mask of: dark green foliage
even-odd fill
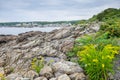
[[[109,33],[109,37],[120,37],[120,19],[116,19],[115,21],[114,19],[112,20],[107,21],[101,25],[100,30],[104,32],[102,33],[108,32]]]
[[[93,21],[97,21],[95,20],[101,21],[105,21],[111,19],[113,19],[120,18],[120,9],[110,8],[107,9],[98,14],[93,16],[93,17],[88,20]]]

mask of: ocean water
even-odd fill
[[[49,32],[55,29],[60,29],[62,27],[34,27],[30,28],[18,27],[0,27],[0,36],[1,34],[8,35],[18,35],[18,34],[27,32],[32,31],[36,31]]]

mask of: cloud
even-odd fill
[[[47,21],[70,20],[87,19],[100,12],[110,7],[116,8],[120,8],[120,4],[119,6],[120,0],[88,0],[56,0],[0,0],[0,22],[3,21],[35,21]]]

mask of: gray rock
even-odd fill
[[[46,64],[51,65],[52,64],[60,61],[60,58],[56,57],[44,57],[44,62],[45,60]]]
[[[27,73],[25,73],[24,77],[30,78],[32,80],[36,77],[40,76],[39,75],[39,74],[32,70],[28,71]]]
[[[70,30],[71,29],[65,28],[62,29],[56,32],[58,34],[54,34],[56,35],[51,39],[58,39],[65,38],[71,35]]]
[[[45,78],[49,78],[53,77],[53,72],[51,67],[49,66],[45,66],[41,69],[40,74],[41,75],[47,77]]]
[[[11,73],[13,74],[9,74],[6,78],[8,80],[14,80],[18,77],[23,77],[17,73]]]
[[[65,73],[56,72],[54,73],[55,77],[59,77],[61,75]]]
[[[57,78],[50,78],[52,79],[48,79],[51,80],[57,80]]]
[[[4,68],[2,67],[0,67],[0,73],[2,74],[6,73],[4,71]]]
[[[83,72],[83,69],[77,64],[72,62],[66,61],[62,61],[58,62],[52,65],[52,67],[55,73],[56,72],[57,72],[69,74],[77,73],[78,71],[78,73]]]
[[[74,44],[74,38],[69,39],[69,38],[65,40],[60,46],[60,51],[64,52],[68,52],[69,51],[73,48]]]
[[[64,75],[59,76],[57,80],[71,80],[67,74],[62,74]]]
[[[32,80],[34,79],[26,78],[22,78],[19,80]]]
[[[34,80],[49,80],[45,77],[37,77],[39,78],[35,78]]]
[[[82,73],[74,73],[70,75],[69,75],[72,80],[86,80],[86,76]]]
[[[18,77],[14,80],[20,80],[24,77]]]
[[[0,67],[4,66],[5,62],[3,58],[0,58]]]

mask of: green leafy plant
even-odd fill
[[[38,74],[40,71],[44,66],[44,58],[40,56],[39,58],[34,58],[31,63],[31,68],[37,72]]]
[[[109,33],[107,32],[103,33],[99,32],[98,33],[90,35],[86,35],[80,38],[76,39],[76,44],[77,46],[81,46],[82,48],[82,46],[92,44],[97,45],[97,47],[99,50],[103,48],[104,46],[108,44],[113,44],[111,45],[117,46],[118,44],[117,45],[118,39],[116,38],[109,38]]]
[[[68,61],[77,62],[77,60],[75,58],[74,60],[72,59],[77,57],[76,53],[82,49],[83,48],[77,45],[75,45],[71,51],[67,52],[66,57],[67,55],[67,59]]]
[[[87,45],[91,43],[92,41],[93,43],[94,37],[90,35],[85,35],[80,38],[76,39],[77,46],[78,45]]]
[[[109,37],[120,37],[120,19],[110,19],[112,20],[108,20],[101,25],[100,30],[104,32],[102,33],[106,32],[109,32]]]
[[[112,67],[113,69],[113,65],[112,62],[116,54],[118,54],[119,47],[110,45],[106,45],[102,50],[97,50],[96,47],[98,46],[94,45],[87,45],[89,46],[84,46],[84,50],[80,51],[78,51],[77,55],[79,58],[80,63],[82,63],[82,65],[88,75],[90,79],[91,80],[108,80],[108,74],[109,72],[113,72]]]

